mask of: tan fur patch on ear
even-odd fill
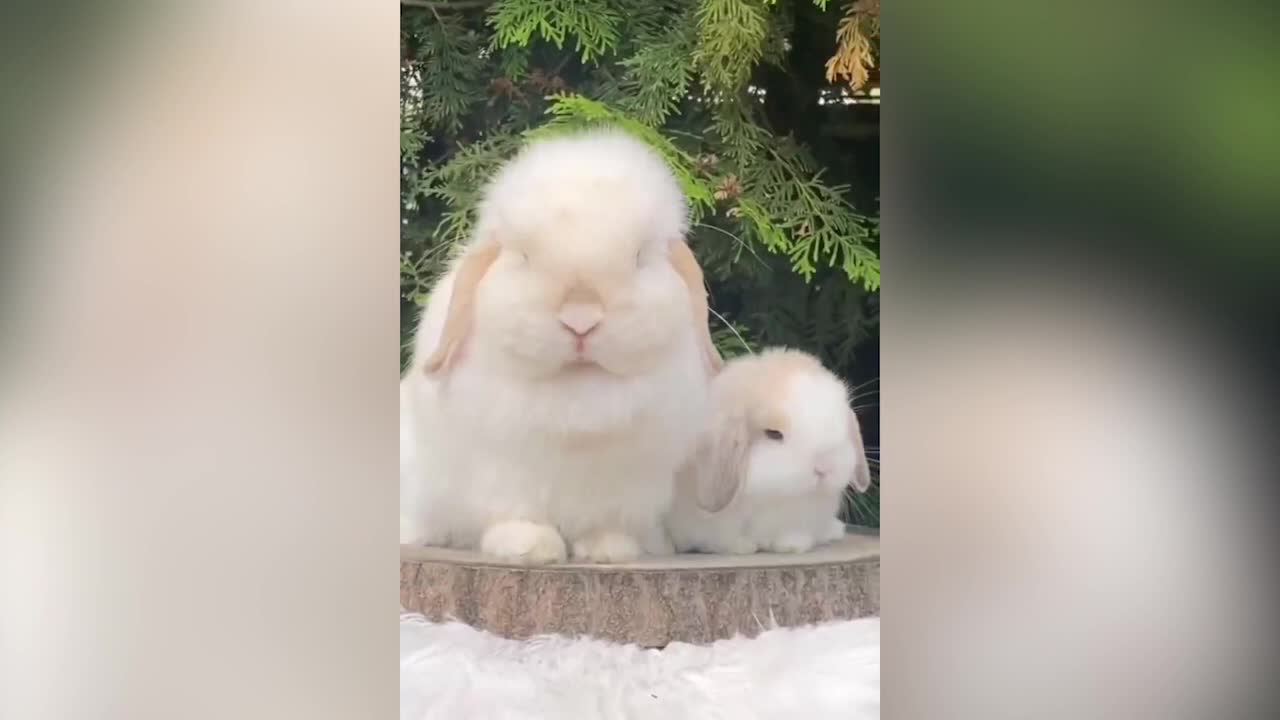
[[[464,255],[457,269],[447,312],[440,339],[432,354],[424,362],[424,370],[428,375],[449,370],[457,360],[459,350],[469,335],[474,318],[474,303],[476,291],[481,280],[499,254],[500,248],[496,243],[489,243]]]
[[[706,512],[717,512],[729,505],[738,493],[745,478],[748,455],[751,445],[751,427],[746,417],[742,415],[721,414],[714,423],[713,439],[708,450],[708,472],[703,473],[696,488],[696,502]]]
[[[684,240],[676,239],[670,243],[669,259],[673,267],[687,286],[693,313],[693,320],[703,355],[709,374],[714,375],[719,372],[723,365],[723,361],[711,338],[709,327],[709,308],[702,270],[690,248]]]

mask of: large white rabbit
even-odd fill
[[[431,294],[415,340],[415,357],[405,381],[415,445],[402,481],[401,542],[473,548],[517,562],[534,564],[576,559],[595,562],[614,562],[672,550],[661,523],[672,499],[675,470],[689,457],[706,418],[709,377],[721,366],[708,332],[706,295],[701,271],[686,243],[687,207],[681,188],[661,157],[637,140],[619,132],[598,130],[534,142],[503,168],[484,192],[474,235]]]

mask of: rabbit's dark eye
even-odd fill
[[[785,438],[781,431],[774,429],[767,429],[763,432],[769,439],[777,441],[781,441]]]

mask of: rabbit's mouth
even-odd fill
[[[568,362],[565,367],[566,372],[572,373],[595,372],[608,372],[599,362],[584,355],[578,355]]]
[[[594,379],[598,378],[617,379],[625,376],[607,367],[598,361],[584,356],[579,356],[569,361],[563,368],[562,375],[570,379]]]

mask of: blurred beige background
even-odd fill
[[[237,3],[171,8],[121,6],[106,52],[79,59],[77,77],[48,121],[27,178],[30,195],[12,251],[16,321],[7,330],[0,419],[0,718],[392,718],[396,712],[397,443],[398,13],[391,3]]]
[[[165,10],[120,4],[89,56],[61,56],[79,81],[38,93],[40,114],[8,138],[25,163],[9,168],[21,212],[6,216],[3,364],[0,379],[0,718],[374,718],[396,714],[396,437],[398,174],[398,16],[394,3],[228,3]],[[938,227],[910,200],[927,179],[900,161],[921,149],[892,117],[887,127],[882,358],[882,450],[895,469],[883,487],[883,709],[889,718],[1104,718],[1182,720],[1265,716],[1274,670],[1273,438],[1260,368],[1186,310],[1233,284],[1221,274],[1204,286],[1165,287],[1122,265],[1100,274],[1096,255],[976,253],[940,274],[940,248],[991,244],[986,225]],[[1009,11],[1011,24],[977,23],[967,46],[975,55],[1025,26],[1056,38],[1061,26],[985,2],[984,12]],[[889,73],[896,53],[951,47],[885,7]],[[1005,246],[1078,249],[1101,238],[1054,233],[1025,216]],[[917,107],[913,117],[943,123],[954,107]],[[1057,110],[1010,116],[1034,129]],[[1231,35],[1212,35],[1216,52],[1231,48]],[[1007,80],[1013,94],[1044,86]],[[1254,69],[1273,58],[1244,54]]]

